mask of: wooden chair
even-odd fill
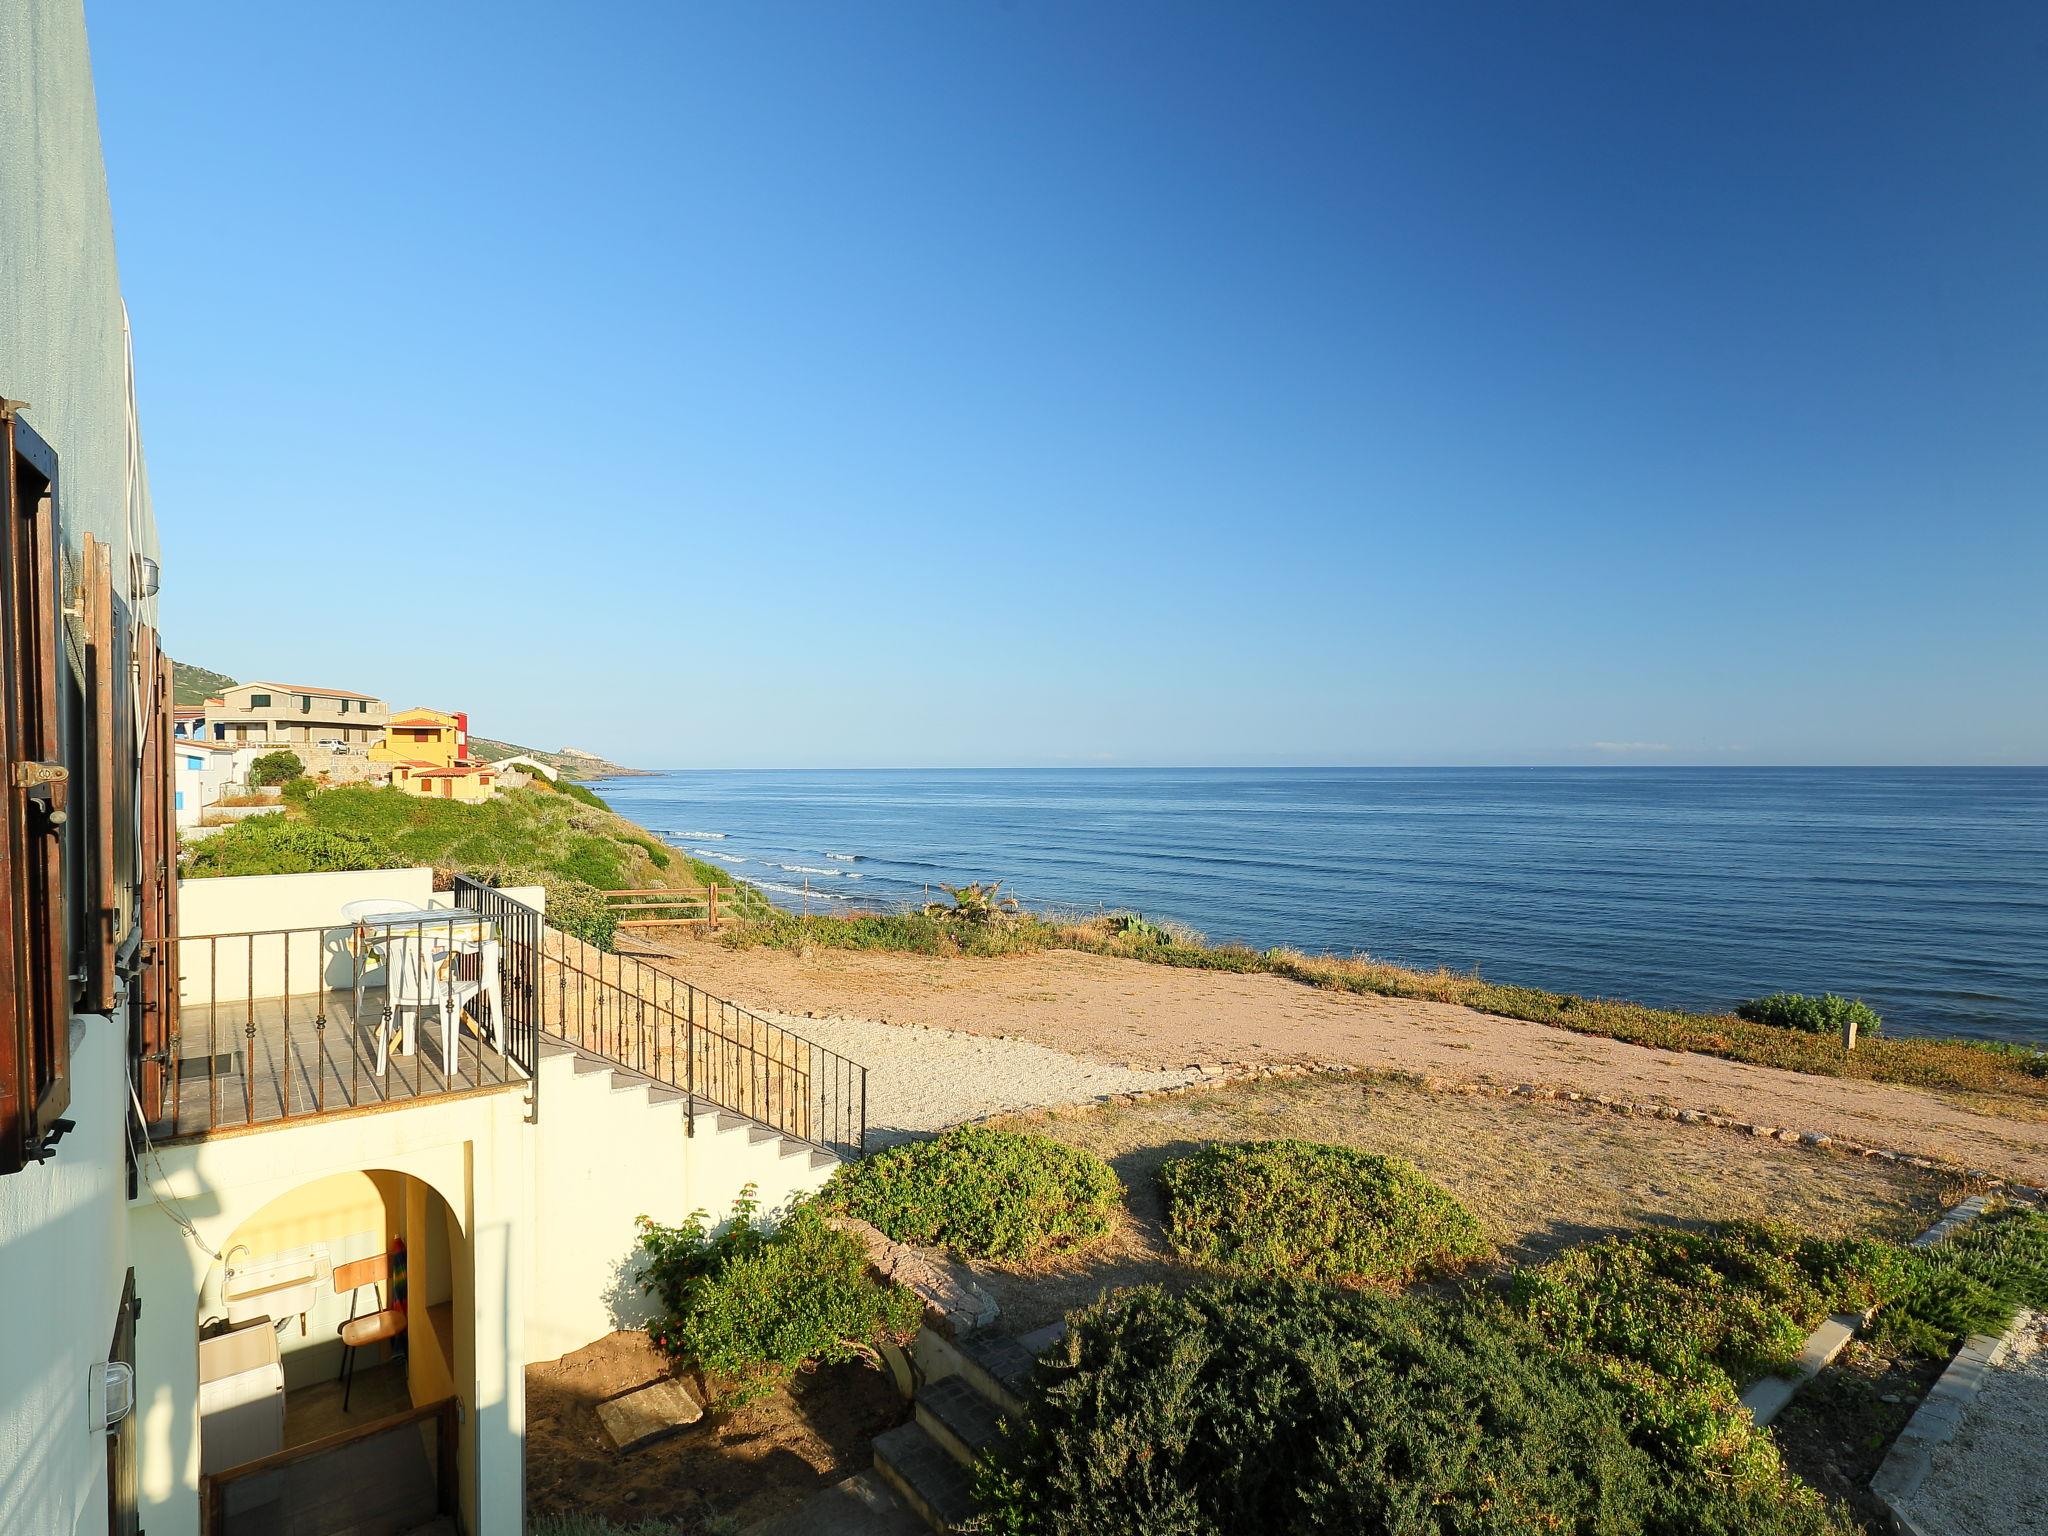
[[[405,1310],[385,1305],[386,1293],[390,1278],[390,1255],[382,1253],[333,1268],[333,1282],[337,1294],[349,1294],[351,1302],[350,1317],[338,1326],[345,1353],[339,1378],[344,1387],[343,1410],[346,1414],[353,1380],[353,1363],[357,1349],[399,1338],[406,1333],[407,1319]],[[378,1311],[358,1318],[357,1314],[360,1289],[372,1288],[378,1302]]]

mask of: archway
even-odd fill
[[[424,1509],[451,1507],[454,1425],[474,1396],[472,1313],[473,1268],[460,1218],[438,1191],[422,1178],[387,1168],[328,1174],[277,1196],[238,1224],[202,1283],[198,1306],[201,1474],[219,1484],[219,1508],[233,1533],[268,1531],[272,1511],[299,1510],[331,1495],[341,1531],[379,1531],[386,1503],[391,1530],[403,1530]],[[319,1530],[294,1513],[295,1529]]]

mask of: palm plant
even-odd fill
[[[978,925],[986,925],[1009,920],[1021,913],[1021,904],[1016,898],[1000,894],[1001,880],[940,887],[952,898],[952,906],[939,902],[928,903],[923,910],[926,916]]]

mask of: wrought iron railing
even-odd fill
[[[515,985],[513,977],[539,968],[537,940],[523,963],[516,944],[502,941],[496,916],[473,910],[422,913],[400,934],[346,921],[315,927],[180,937],[177,941],[180,997],[163,1064],[164,1102],[147,1107],[154,1134],[192,1136],[529,1082],[534,1044],[532,985]],[[524,1039],[515,1013],[523,993],[527,1021]]]
[[[579,1049],[617,1063],[686,1095],[692,1126],[701,1107],[725,1110],[841,1157],[858,1157],[865,1151],[867,1067],[634,957],[603,952],[552,929],[548,931],[543,1010],[545,1032]]]

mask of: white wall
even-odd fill
[[[158,1173],[128,1210],[128,1236],[147,1312],[138,1333],[138,1463],[142,1484],[142,1523],[152,1536],[198,1536],[197,1329],[218,1259],[238,1227],[282,1196],[334,1173],[386,1169],[424,1181],[448,1204],[467,1239],[455,1284],[473,1297],[470,1309],[457,1308],[456,1386],[466,1406],[460,1433],[466,1528],[476,1536],[519,1536],[523,1511],[523,1346],[534,1226],[525,1095],[515,1088],[502,1093],[428,1101],[374,1114],[329,1118],[162,1149]],[[199,1229],[198,1243],[179,1230],[165,1207],[172,1203]]]

